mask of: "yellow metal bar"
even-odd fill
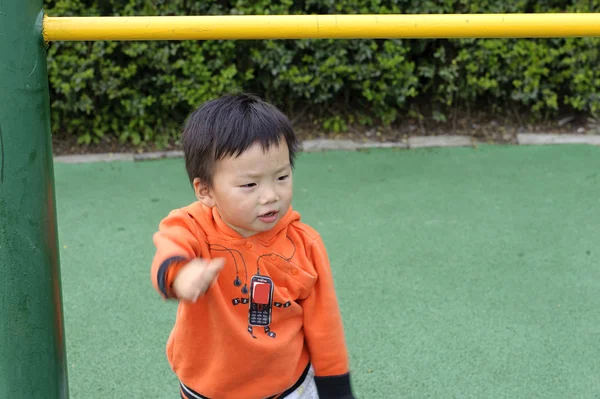
[[[364,38],[515,38],[600,36],[600,13],[579,13],[539,14],[444,14],[380,15],[279,15],[257,16],[197,16],[119,17],[53,17],[45,16],[43,29],[45,41],[124,40],[186,40],[241,39]]]

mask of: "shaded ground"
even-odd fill
[[[328,133],[316,128],[314,124],[303,122],[297,123],[295,127],[299,140],[321,138],[350,139],[360,141],[377,141],[381,142],[400,141],[410,136],[453,135],[461,135],[472,136],[478,141],[485,143],[493,143],[512,144],[516,143],[516,133],[527,133],[600,134],[600,122],[581,116],[568,116],[554,120],[530,124],[517,120],[513,117],[491,117],[484,115],[470,117],[458,117],[449,122],[420,121],[415,119],[408,119],[404,122],[387,128],[373,128],[354,126],[349,126],[348,131],[339,133],[333,132]],[[122,143],[115,138],[106,135],[99,143],[88,145],[77,144],[77,137],[57,133],[53,138],[53,148],[55,155],[95,153],[137,152],[141,153],[162,150],[180,150],[179,144],[174,141],[170,142],[166,148],[158,148],[152,144],[144,145],[137,147],[128,142]]]
[[[598,206],[600,195],[600,147],[566,145],[547,147],[481,146],[471,148],[302,153],[297,161],[294,207],[322,234],[329,251],[347,332],[356,394],[361,399],[423,398],[532,399],[597,398],[600,391],[600,268],[600,222]],[[170,210],[194,200],[180,158],[148,162],[121,162],[55,166],[69,375],[72,398],[177,398],[177,385],[166,361],[164,346],[175,316],[175,303],[161,301],[149,283],[149,263],[153,253],[151,237],[160,219]]]

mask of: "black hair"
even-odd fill
[[[273,145],[279,145],[282,139],[288,144],[290,164],[293,168],[298,146],[298,142],[290,121],[279,109],[255,96],[247,93],[229,94],[205,103],[190,114],[183,129],[183,146],[186,169],[191,183],[197,177],[205,184],[211,187],[215,164],[218,160],[231,156],[236,157],[240,155],[255,143],[260,143],[265,151]]]

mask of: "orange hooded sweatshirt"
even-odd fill
[[[221,257],[227,261],[216,282],[196,303],[180,301],[174,326],[167,343],[167,358],[180,381],[184,397],[204,397],[216,399],[262,399],[278,395],[298,385],[309,365],[313,365],[320,398],[353,398],[350,386],[348,359],[342,323],[327,253],[321,238],[315,230],[300,221],[300,215],[291,207],[273,229],[244,238],[222,220],[216,208],[209,208],[198,202],[171,212],[160,224],[154,239],[156,250],[151,269],[151,279],[156,290],[165,298],[173,298],[172,284],[177,273],[187,262],[195,258],[209,259]]]

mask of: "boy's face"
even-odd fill
[[[245,238],[257,233],[270,230],[286,213],[291,203],[293,191],[292,174],[287,143],[282,139],[279,144],[271,146],[266,152],[259,143],[255,143],[238,157],[228,157],[216,162],[212,189],[207,189],[195,178],[194,185],[198,199],[208,206],[216,206],[223,221]]]

